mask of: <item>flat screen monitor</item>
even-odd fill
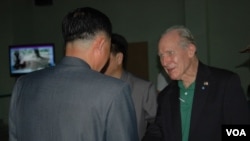
[[[46,44],[39,44],[19,45],[10,45],[9,48],[9,59],[10,75],[13,76],[18,76],[33,72],[34,71],[40,70],[48,67],[55,66],[55,59],[54,44],[50,43]]]

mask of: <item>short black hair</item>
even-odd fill
[[[113,33],[111,37],[111,53],[116,55],[118,53],[122,53],[123,55],[123,61],[122,63],[124,68],[126,67],[127,57],[128,43],[126,39],[122,35],[115,33]]]
[[[103,13],[93,8],[89,7],[85,7],[81,8],[78,8],[73,11],[68,13],[64,18],[62,22],[62,32],[64,40],[65,43],[78,39],[90,39],[94,37],[97,33],[102,31],[102,32],[106,33],[108,37],[111,37],[112,31],[112,25],[110,19]]]

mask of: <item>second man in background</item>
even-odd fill
[[[137,125],[139,137],[141,139],[145,133],[146,129],[148,125],[149,124],[153,122],[156,114],[157,104],[156,98],[157,96],[157,92],[155,86],[150,82],[137,77],[131,73],[125,70],[125,66],[126,64],[128,44],[126,39],[121,35],[117,34],[112,34],[111,41],[111,50],[110,59],[108,63],[103,70],[103,72],[107,75],[123,80],[129,83],[132,90],[132,97],[134,104],[136,113],[137,121]]]

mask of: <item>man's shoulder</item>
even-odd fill
[[[223,77],[227,77],[235,75],[236,75],[238,74],[230,70],[223,68],[211,66],[208,66],[209,69],[211,73],[211,75],[218,76],[219,78],[219,76]]]
[[[215,76],[217,77],[218,76],[224,77],[225,76],[229,76],[236,75],[238,74],[232,71],[231,70],[216,66],[212,66],[201,63],[199,63],[199,72],[201,73],[205,73],[203,74]]]
[[[105,82],[110,83],[112,83],[112,85],[123,85],[127,84],[127,83],[120,79],[119,79],[112,77],[104,75]]]
[[[149,81],[139,77],[134,74],[130,72],[127,72],[128,78],[137,83],[138,83],[146,85],[152,85],[152,82]]]

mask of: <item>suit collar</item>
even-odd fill
[[[204,63],[199,62],[198,70],[196,78],[196,83],[194,95],[192,110],[192,115],[190,124],[190,135],[193,135],[192,131],[193,133],[197,124],[197,122],[202,115],[202,113],[204,106],[205,106],[208,95],[209,90],[210,78],[209,80],[210,74],[210,72],[207,65],[202,64]]]
[[[62,65],[75,66],[79,66],[84,67],[90,69],[91,69],[89,64],[83,60],[79,58],[73,57],[65,56],[58,65]]]
[[[128,81],[128,78],[129,76],[127,71],[124,70],[122,71],[121,80],[125,81]]]
[[[161,95],[168,97],[169,97],[169,101],[163,103],[164,106],[165,104],[164,108],[170,108],[171,113],[164,113],[168,116],[171,116],[169,117],[170,121],[169,124],[171,124],[171,129],[169,129],[175,141],[181,141],[182,135],[181,128],[181,120],[180,107],[179,94],[178,81],[174,80],[173,79],[165,89],[159,94],[160,98],[158,98],[158,100],[162,100]],[[165,91],[167,91],[167,95],[165,95]]]
[[[133,78],[133,74],[132,74],[129,72],[125,70],[124,69],[122,73],[121,80],[122,80],[129,83],[132,90],[134,89],[134,83]]]

